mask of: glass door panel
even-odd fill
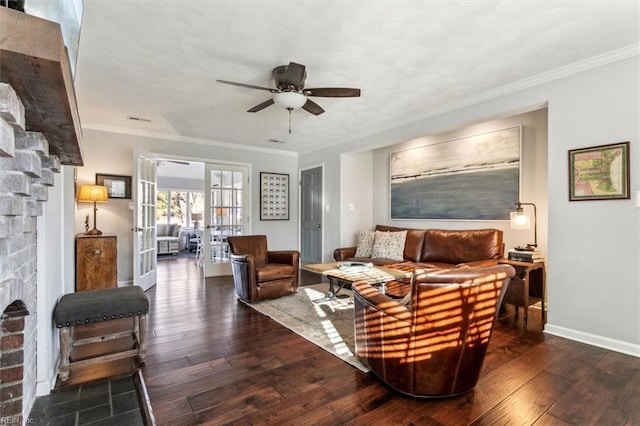
[[[248,232],[249,218],[243,215],[244,206],[249,205],[248,177],[249,173],[248,167],[209,163],[205,165],[205,194],[205,205],[209,206],[205,213],[205,220],[207,231],[205,235],[205,241],[210,241],[205,250],[205,276],[218,275],[227,275],[231,273],[229,262],[230,253],[227,241],[227,237],[231,235],[239,235]]]

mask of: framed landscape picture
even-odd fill
[[[629,148],[629,141],[612,144],[569,150],[569,201],[594,200],[630,199]]]
[[[391,152],[390,157],[390,219],[494,220],[508,220],[515,202],[519,199],[520,179],[520,155],[522,126],[497,130],[401,151]]]

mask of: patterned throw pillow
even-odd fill
[[[403,255],[407,231],[390,232],[376,231],[376,234],[371,256],[373,258],[383,258],[401,261],[405,258]]]
[[[371,257],[372,252],[376,235],[375,231],[360,231],[358,239],[357,247],[355,257]]]

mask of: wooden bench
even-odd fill
[[[69,372],[71,368],[80,368],[128,357],[136,357],[141,364],[144,360],[147,351],[145,339],[146,329],[146,316],[149,310],[149,302],[142,288],[137,286],[83,291],[64,295],[57,304],[54,313],[55,326],[60,329],[60,356],[58,374],[60,380],[65,381],[69,378]],[[134,342],[134,348],[118,352],[95,356],[77,361],[71,361],[71,351],[72,347],[124,338],[131,336]],[[72,327],[79,327],[100,322],[120,319],[129,317],[133,319],[132,330],[99,335],[73,340],[71,331]]]

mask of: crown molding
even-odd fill
[[[236,150],[240,150],[270,154],[298,157],[298,153],[291,151],[266,148],[238,143],[239,144],[179,135],[157,132],[153,132],[123,127],[105,125],[98,123],[82,123],[82,129],[100,131],[118,134],[123,134],[133,136],[137,136],[177,142],[186,142],[194,144],[203,145],[209,147],[216,147]]]
[[[346,141],[337,142],[335,145],[353,141],[409,125],[476,104],[554,81],[606,65],[631,58],[635,56],[640,56],[640,42],[632,45],[605,53],[601,55],[577,62],[512,83],[435,108],[424,113],[400,120],[395,120],[353,135]]]

